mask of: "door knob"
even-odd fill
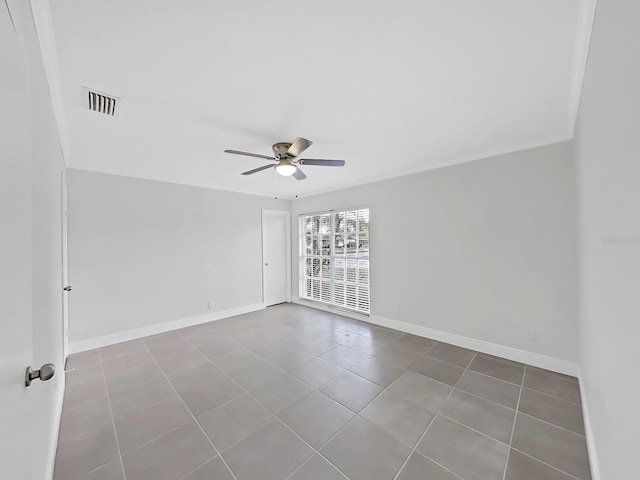
[[[25,386],[30,386],[32,381],[38,378],[42,381],[46,381],[51,379],[55,373],[55,365],[51,363],[43,364],[40,369],[34,370],[31,366],[27,367],[25,374]]]
[[[72,286],[69,285],[69,286],[64,287],[63,290],[68,292],[72,291]]]
[[[268,266],[269,264],[265,262],[265,264],[263,265]]]

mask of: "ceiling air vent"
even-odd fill
[[[111,116],[115,116],[117,107],[119,106],[120,99],[116,97],[108,95],[84,87],[86,104],[90,110]]]

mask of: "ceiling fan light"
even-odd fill
[[[280,162],[275,168],[278,174],[282,176],[290,176],[292,175],[296,172],[297,168],[296,166],[288,162]]]

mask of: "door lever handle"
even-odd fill
[[[39,370],[35,370],[30,366],[26,368],[25,377],[25,386],[30,386],[32,381],[38,378],[42,381],[46,381],[51,379],[55,373],[55,365],[51,363],[43,364]]]
[[[70,286],[65,286],[63,289],[63,290],[68,292],[72,291],[72,286],[68,285]]]

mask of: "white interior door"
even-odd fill
[[[8,479],[31,479],[31,439],[35,427],[32,415],[35,405],[34,389],[25,388],[24,381],[25,368],[33,362],[31,209],[30,106],[27,73],[27,61],[23,47],[17,37],[5,1],[0,3],[0,105],[0,189],[2,200],[0,204],[0,262],[2,273],[0,277],[0,390],[0,477]]]
[[[51,480],[64,383],[62,352],[60,246],[60,213],[62,153],[50,95],[50,84],[45,74],[42,52],[35,28],[36,11],[31,8],[36,4],[45,5],[41,0],[9,0],[0,3],[0,137],[0,267],[2,271],[0,278],[0,479]],[[26,386],[25,377],[27,365],[39,370],[46,363],[53,363],[57,369],[55,376],[46,375]]]
[[[264,209],[262,213],[263,274],[263,302],[268,306],[290,301],[290,217],[289,212]]]

